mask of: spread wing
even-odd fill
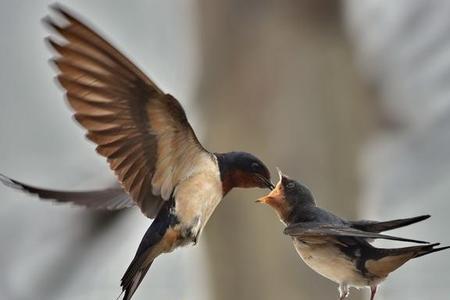
[[[7,177],[0,173],[0,182],[9,187],[29,193],[38,196],[40,199],[47,200],[59,203],[70,203],[81,206],[94,209],[117,210],[134,206],[134,202],[130,199],[129,195],[125,193],[121,187],[119,186],[101,190],[81,191],[62,191],[45,189],[29,185]]]
[[[383,239],[426,244],[428,242],[422,241],[403,238],[387,235],[370,232],[366,232],[343,225],[337,225],[327,224],[312,222],[303,222],[290,225],[284,229],[284,233],[288,235],[303,238],[337,237],[353,237],[369,239]]]
[[[87,138],[97,144],[97,152],[106,158],[111,168],[115,173],[119,181],[145,215],[152,218],[156,215],[164,200],[168,200],[176,185],[187,176],[196,158],[207,153],[197,139],[179,102],[169,94],[164,94],[152,81],[129,60],[104,39],[67,10],[59,6],[54,6],[55,11],[65,20],[61,26],[49,17],[44,20],[65,42],[58,42],[53,36],[48,38],[48,42],[58,54],[53,60],[59,72],[57,79],[65,90],[68,102],[75,112],[74,117],[87,131]]]
[[[367,220],[353,221],[349,222],[350,226],[357,229],[370,232],[381,232],[390,230],[410,225],[430,218],[430,215],[422,215],[416,217],[386,221],[373,221]]]

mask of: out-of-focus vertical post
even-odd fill
[[[243,150],[257,154],[273,171],[276,165],[291,176],[300,179],[312,188],[320,205],[350,218],[355,214],[358,184],[355,166],[359,147],[371,123],[369,104],[352,66],[351,55],[341,27],[339,2],[333,1],[208,1],[199,1],[199,12],[203,70],[198,98],[204,117],[208,149]],[[238,191],[231,193],[220,206],[206,229],[211,267],[211,276],[216,300],[257,299],[332,299],[337,296],[336,285],[320,277],[305,266],[295,252],[289,239],[282,235],[282,227],[274,213],[265,207],[258,206],[252,201],[266,191]]]

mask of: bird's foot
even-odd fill
[[[372,286],[370,287],[371,291],[371,296],[370,300],[374,300],[375,299],[375,295],[377,291],[377,286]]]
[[[343,284],[342,283],[339,287],[339,293],[340,297],[339,300],[343,300],[348,297],[349,293],[349,290],[347,285]]]

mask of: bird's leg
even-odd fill
[[[349,293],[349,290],[347,285],[346,284],[342,284],[340,285],[339,286],[339,292],[340,296],[339,300],[342,300],[348,297]]]
[[[375,299],[375,295],[377,290],[377,286],[371,286],[371,296],[370,300],[374,300]]]

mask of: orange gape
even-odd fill
[[[270,206],[275,209],[280,218],[280,219],[284,220],[287,219],[290,209],[289,205],[285,198],[283,186],[281,184],[281,180],[272,191],[267,195],[258,199],[257,202],[266,204]]]

